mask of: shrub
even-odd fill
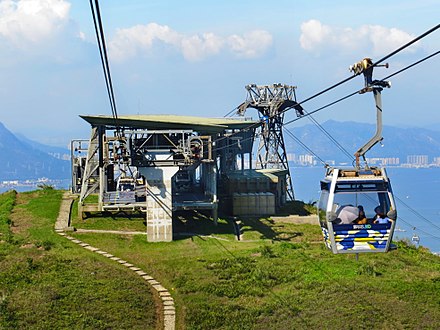
[[[38,188],[44,191],[50,190],[54,190],[55,189],[53,185],[48,184],[44,183],[41,183],[37,185]]]

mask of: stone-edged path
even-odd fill
[[[70,222],[70,213],[74,198],[69,192],[65,192],[63,196],[58,217],[55,224],[55,232],[69,240],[90,251],[99,254],[112,260],[130,269],[140,276],[152,286],[156,291],[161,299],[162,305],[164,324],[164,330],[175,330],[175,309],[174,300],[168,290],[162,286],[159,282],[139,268],[128,262],[111,254],[101,250],[77,239],[68,235],[65,231],[71,231]]]

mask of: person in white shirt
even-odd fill
[[[377,206],[374,211],[376,212],[375,220],[372,222],[375,224],[386,224],[392,220],[390,219],[385,215],[380,206]]]

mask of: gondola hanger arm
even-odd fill
[[[374,66],[371,58],[365,58],[359,62],[356,63],[349,68],[355,75],[359,75],[361,72],[364,76],[365,86],[359,93],[362,94],[368,92],[373,92],[376,109],[376,131],[373,137],[356,151],[354,155],[356,160],[356,167],[360,169],[360,156],[365,160],[365,154],[375,145],[383,140],[382,133],[382,110],[381,91],[385,88],[392,87],[389,81],[373,80],[373,72]],[[388,63],[381,65],[375,65],[378,66],[389,67]]]

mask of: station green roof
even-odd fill
[[[126,115],[118,116],[117,125],[124,128],[155,130],[191,130],[203,133],[216,133],[221,132],[227,129],[241,129],[258,123],[257,121],[234,118],[213,118],[192,116],[170,115],[161,115]],[[80,115],[80,117],[89,123],[94,126],[104,126],[107,128],[114,128],[116,123],[114,118],[112,116],[104,115]]]

